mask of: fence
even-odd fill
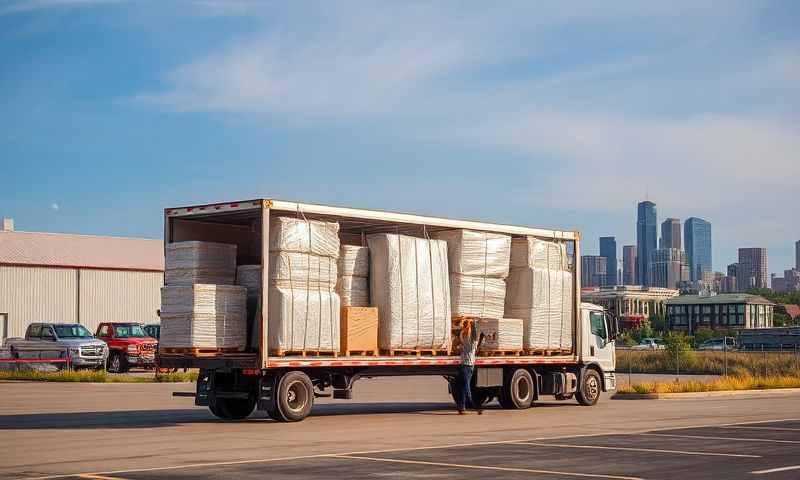
[[[38,370],[43,371],[72,370],[73,366],[72,357],[69,348],[58,346],[44,348],[24,348],[4,349],[0,350],[0,371]]]

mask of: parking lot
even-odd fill
[[[440,478],[640,478],[644,479],[745,478],[787,479],[800,477],[800,394],[788,394],[761,398],[743,397],[640,401],[604,400],[588,409],[571,402],[544,401],[527,411],[506,411],[493,406],[483,415],[457,416],[440,384],[430,377],[365,382],[355,402],[320,400],[312,417],[298,424],[277,424],[258,412],[244,422],[220,422],[203,409],[192,407],[189,399],[168,397],[175,388],[191,389],[191,385],[82,385],[0,384],[0,393],[17,391],[0,399],[0,446],[0,478],[92,478],[96,479],[263,478]],[[50,395],[36,401],[24,402],[25,391]],[[82,389],[92,397],[82,400],[74,395]],[[60,408],[52,400],[69,396]]]

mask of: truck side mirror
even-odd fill
[[[617,317],[611,313],[607,313],[606,316],[608,327],[607,332],[608,330],[608,341],[614,341],[618,337],[619,331],[619,327]]]

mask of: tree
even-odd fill
[[[666,329],[666,318],[664,314],[651,314],[649,318],[649,322],[651,326],[652,330],[659,332],[664,332]]]
[[[691,349],[689,339],[683,332],[668,332],[664,338],[666,348],[663,354],[667,357],[666,361],[670,366],[670,368],[677,368],[681,365],[686,366],[694,360],[694,353]],[[676,366],[676,360],[678,363]]]

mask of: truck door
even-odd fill
[[[598,310],[588,310],[588,316],[590,331],[589,339],[588,357],[597,362],[605,372],[613,372],[615,369],[615,354],[614,343],[611,337],[611,330],[609,322],[613,320],[602,311]]]

